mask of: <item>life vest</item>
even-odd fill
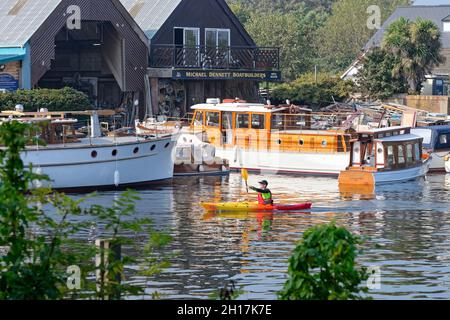
[[[272,205],[273,203],[272,196],[271,192],[267,193],[258,193],[258,200],[259,204],[266,205]]]

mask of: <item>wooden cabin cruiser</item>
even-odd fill
[[[202,141],[212,144],[216,149],[217,156],[228,160],[232,169],[246,168],[252,171],[267,171],[277,173],[292,173],[330,175],[338,176],[339,172],[346,168],[350,157],[349,146],[350,134],[339,127],[348,119],[346,114],[338,123],[338,127],[333,127],[329,121],[322,121],[312,114],[311,110],[290,105],[277,107],[263,104],[248,103],[241,101],[226,101],[222,103],[217,99],[209,99],[208,103],[196,105],[191,108],[195,111],[191,126],[191,133],[202,135]]]
[[[350,163],[346,170],[341,172],[339,178],[339,183],[340,187],[357,186],[373,186],[382,184],[409,181],[425,176],[429,169],[431,159],[427,154],[422,154],[422,142],[423,138],[410,133],[411,128],[407,127],[391,127],[389,128],[377,129],[365,132],[359,132],[356,134],[357,138],[351,140],[350,145],[351,152]]]
[[[444,172],[445,168],[445,158],[450,152],[450,125],[439,125],[435,126],[420,127],[413,128],[411,132],[416,135],[423,137],[423,146],[426,151],[432,155],[432,158],[430,168],[430,172]]]
[[[113,116],[115,111],[101,111],[73,112],[0,112],[0,122],[11,121],[18,121],[36,124],[38,128],[36,134],[47,145],[28,145],[22,155],[25,166],[32,165],[35,171],[50,176],[50,186],[55,189],[66,190],[85,190],[134,186],[143,185],[161,180],[173,178],[174,159],[173,154],[177,139],[170,136],[158,138],[133,135],[124,136],[102,135],[99,123],[99,116]],[[75,118],[68,118],[67,115],[79,117],[84,116],[90,116],[90,136],[85,136],[76,132],[74,128],[80,122]]]

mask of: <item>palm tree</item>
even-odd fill
[[[440,39],[441,35],[439,29],[432,21],[419,18],[415,23],[402,17],[391,24],[388,29],[383,42],[383,48],[398,58],[398,62],[392,70],[393,76],[404,76],[408,83],[411,93],[420,93],[421,86],[427,74],[431,73],[433,68],[444,62],[445,58],[441,53],[442,45]]]

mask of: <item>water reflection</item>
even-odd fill
[[[131,281],[146,284],[148,293],[158,290],[166,298],[177,299],[190,298],[207,299],[211,292],[218,289],[228,280],[234,280],[245,292],[240,299],[273,299],[284,283],[288,259],[292,250],[304,231],[312,226],[333,220],[367,239],[360,259],[363,264],[380,266],[382,271],[382,289],[370,292],[373,297],[386,299],[395,298],[450,298],[450,209],[448,195],[450,188],[450,177],[442,175],[433,175],[424,180],[380,187],[371,193],[364,190],[340,192],[336,179],[264,175],[277,201],[290,202],[313,201],[313,209],[308,212],[280,213],[225,213],[219,214],[205,213],[198,203],[202,201],[221,201],[256,200],[256,194],[247,194],[239,174],[233,174],[229,177],[201,177],[176,179],[173,184],[140,192],[141,200],[137,206],[139,216],[153,219],[158,228],[170,230],[175,239],[170,248],[179,252],[170,269],[159,276],[147,279],[135,276]],[[109,205],[117,193],[102,193],[90,202]],[[250,184],[256,184],[262,176],[250,176]]]

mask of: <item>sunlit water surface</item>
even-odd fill
[[[157,229],[166,230],[175,238],[168,249],[178,251],[177,257],[172,260],[171,267],[160,275],[147,278],[131,274],[131,282],[145,285],[147,294],[157,291],[165,299],[207,299],[227,282],[233,280],[244,293],[238,299],[274,299],[286,280],[287,262],[293,249],[305,230],[315,225],[335,220],[338,224],[367,239],[358,261],[365,266],[377,266],[381,268],[381,289],[371,290],[370,295],[376,299],[450,299],[450,176],[433,175],[424,180],[381,187],[373,195],[368,192],[339,192],[337,179],[265,175],[276,198],[288,202],[313,201],[313,209],[308,212],[261,214],[236,213],[232,214],[207,214],[198,204],[202,201],[231,201],[248,198],[240,175],[235,173],[228,177],[201,177],[176,179],[170,184],[139,191],[142,200],[136,204],[139,218],[152,218]],[[119,193],[105,191],[87,202],[109,206]],[[86,230],[81,236],[87,238],[95,237],[93,230]],[[252,185],[263,178],[259,175],[254,175],[249,178]],[[141,236],[135,241],[143,241]]]

